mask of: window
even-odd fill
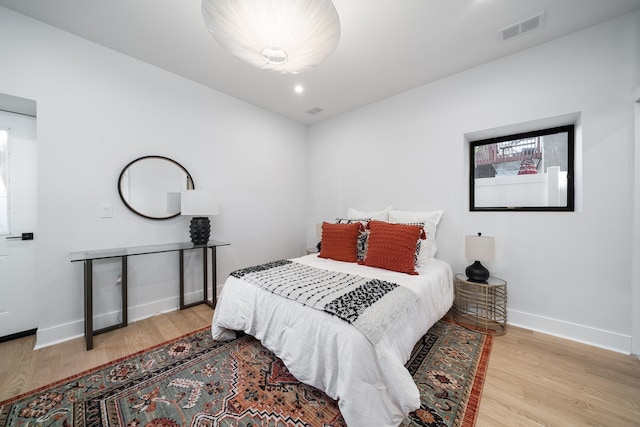
[[[470,211],[493,211],[510,210],[533,211],[574,211],[574,125],[558,127],[470,142]]]
[[[0,128],[0,234],[8,234],[8,131]]]

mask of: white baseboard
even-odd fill
[[[39,349],[80,337],[84,337],[84,318],[76,321],[71,322],[46,328],[38,328],[35,349]],[[128,308],[128,323],[142,320],[160,314],[178,310],[179,306],[179,297],[176,296],[162,300],[155,301]],[[120,311],[101,314],[94,317],[94,328],[99,329],[104,326],[115,324],[121,322],[121,315]],[[185,294],[186,301],[194,301],[202,298],[202,291]]]
[[[514,310],[508,309],[508,324],[578,342],[625,354],[631,354],[631,336],[564,321]]]
[[[631,336],[546,317],[509,309],[508,314],[508,324],[582,343],[625,354],[631,354]],[[84,319],[47,328],[38,328],[35,350],[84,336]],[[129,322],[135,322],[159,314],[178,310],[180,298],[176,297],[156,301],[129,308]],[[120,319],[120,311],[98,315],[94,320],[94,325],[106,325],[118,323]],[[195,292],[186,296],[187,301],[202,298],[202,293]],[[218,296],[222,288],[218,287]]]

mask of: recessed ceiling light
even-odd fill
[[[298,94],[300,94],[304,92],[304,87],[301,85],[297,85],[294,87],[294,91]]]

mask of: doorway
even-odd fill
[[[631,353],[640,357],[640,172],[638,172],[640,167],[640,86],[636,92],[636,100],[634,106],[634,151],[633,186],[634,190],[633,197],[634,202],[633,211],[633,242],[631,263],[632,267],[631,275],[632,281],[632,322]]]
[[[39,322],[38,312],[36,263],[37,259],[36,239],[29,239],[29,232],[37,239],[37,149],[36,126],[36,101],[0,94],[0,174],[0,341],[35,333]]]

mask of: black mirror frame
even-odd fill
[[[575,170],[574,166],[575,152],[575,124],[556,127],[486,139],[469,142],[469,211],[568,211],[573,212],[575,209],[575,182],[574,178]],[[567,132],[567,206],[511,206],[479,207],[475,206],[475,148],[479,146],[520,139],[539,136],[549,135],[563,132]]]
[[[188,170],[179,163],[172,159],[163,156],[155,155],[148,155],[136,159],[128,163],[122,170],[119,176],[117,184],[119,196],[127,208],[136,214],[148,219],[157,220],[164,220],[173,218],[179,216],[181,212],[175,213],[177,214],[161,217],[154,217],[140,212],[131,206],[125,198],[121,189],[121,185],[123,177],[128,168],[135,163],[147,159],[158,159],[167,161],[177,166],[186,174],[187,180],[187,188],[191,189],[195,188],[193,179]]]

